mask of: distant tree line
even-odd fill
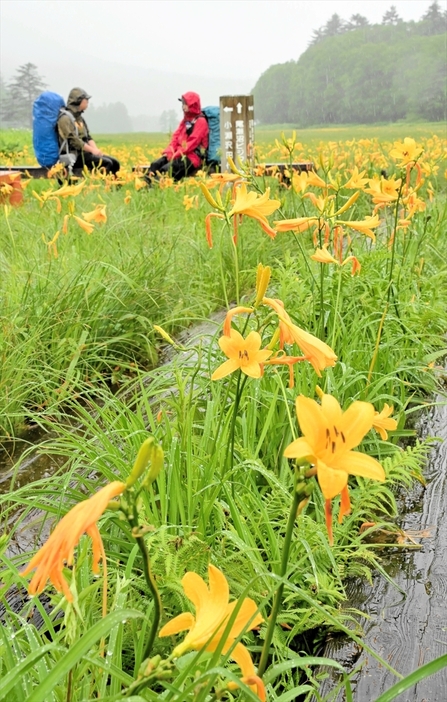
[[[371,26],[367,18],[360,14],[353,14],[348,21],[344,21],[338,14],[334,14],[323,26],[314,31],[310,44],[313,45],[328,37],[342,34],[365,27]],[[419,23],[406,23],[412,25],[413,30],[422,35],[431,35],[444,33],[446,31],[447,19],[447,11],[442,12],[438,0],[436,0],[431,4]],[[396,7],[393,4],[384,14],[382,20],[382,25],[398,25],[404,21],[398,14]]]
[[[263,123],[294,123],[304,126],[320,124],[369,123],[407,119],[420,119],[436,121],[446,120],[446,78],[447,64],[445,48],[446,43],[447,13],[441,11],[439,3],[435,0],[419,22],[403,22],[393,5],[384,15],[381,24],[372,25],[361,14],[354,14],[347,23],[335,13],[324,26],[314,32],[310,46],[298,60],[272,66],[260,77],[254,89],[256,116]]]
[[[2,128],[23,128],[32,129],[32,110],[34,101],[44,90],[48,89],[47,84],[39,73],[37,66],[31,63],[26,63],[18,68],[12,80],[7,85],[0,76],[0,115]],[[134,131],[153,131],[172,132],[178,124],[178,116],[175,110],[163,111],[160,116],[140,115],[134,118],[130,116],[124,103],[118,102],[96,106],[90,104],[85,118],[91,131],[98,133],[128,133]]]

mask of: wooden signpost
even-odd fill
[[[254,166],[254,112],[253,95],[246,96],[224,96],[220,97],[220,113],[221,147],[222,154],[221,159],[221,166],[222,172],[229,171],[228,156],[230,156],[237,165],[239,159],[244,163],[248,161]]]

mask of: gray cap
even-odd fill
[[[84,90],[80,88],[73,88],[70,92],[68,99],[68,102],[74,104],[79,104],[84,99],[91,99],[91,96]]]

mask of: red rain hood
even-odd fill
[[[201,111],[201,105],[200,98],[198,94],[194,92],[187,92],[182,95],[182,99],[187,103],[188,110],[185,116],[188,117],[192,116],[193,117],[198,115]]]

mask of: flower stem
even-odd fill
[[[143,537],[137,537],[136,541],[140,550],[143,560],[143,570],[146,581],[154,600],[154,613],[153,620],[146,645],[144,649],[143,660],[147,659],[150,653],[158,630],[161,614],[162,605],[160,595],[153,575],[151,571],[148,551]]]
[[[232,472],[234,464],[234,455],[235,433],[235,426],[241,398],[244,387],[248,376],[244,376],[241,384],[241,379],[242,373],[239,369],[237,383],[230,429],[230,437],[229,442],[227,445],[227,450],[223,466],[222,477],[224,476],[229,458],[230,460],[230,473]],[[233,494],[234,492],[234,482],[233,484]]]
[[[124,512],[132,529],[132,534],[137,544],[141,554],[143,563],[143,571],[146,582],[153,597],[154,605],[154,615],[148,638],[143,653],[143,660],[148,658],[152,648],[158,629],[161,617],[162,605],[160,595],[153,575],[151,570],[149,554],[142,534],[139,532],[140,528],[137,514],[135,500],[129,511]]]
[[[295,523],[298,506],[302,496],[298,493],[294,484],[294,492],[285,535],[282,555],[280,572],[279,574],[282,580],[275,594],[271,614],[270,616],[258,670],[258,675],[261,679],[265,671],[269,654],[275,626],[277,618],[281,608],[284,588],[284,578],[286,574],[289,559],[292,536]]]
[[[238,250],[237,245],[233,238],[231,240],[233,251],[234,258],[235,274],[235,291],[236,303],[239,304],[239,273]],[[237,213],[234,217],[238,217]]]
[[[404,180],[402,176],[395,208],[394,217],[394,223],[391,256],[388,286],[387,297],[386,301],[389,305],[392,288],[395,257],[395,253],[397,236],[397,229],[399,213],[399,209],[400,201],[402,194]]]
[[[336,301],[334,312],[333,326],[331,342],[330,346],[333,348],[335,343],[335,339],[337,327],[337,320],[339,304],[341,288],[342,274],[342,270],[340,265],[338,273],[338,281]]]

